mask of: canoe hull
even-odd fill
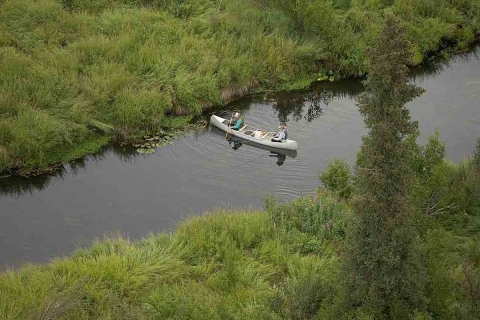
[[[295,151],[299,148],[296,141],[287,139],[287,140],[280,142],[272,142],[271,139],[273,136],[273,132],[268,132],[260,139],[255,138],[250,134],[245,134],[251,132],[255,129],[247,125],[237,131],[235,130],[229,129],[227,125],[228,124],[228,120],[215,115],[212,115],[210,119],[210,124],[220,129],[225,132],[229,131],[228,134],[248,141],[255,144],[266,146],[272,148],[284,150],[290,150]]]

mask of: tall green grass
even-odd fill
[[[299,88],[322,76],[329,70],[335,71],[335,78],[360,75],[368,71],[365,50],[370,47],[383,23],[383,14],[392,12],[405,22],[415,56],[412,64],[420,63],[425,55],[440,48],[445,41],[455,41],[462,48],[472,41],[479,29],[480,4],[476,0],[446,1],[421,0],[405,1],[294,1],[272,0],[264,1],[220,0],[100,0],[90,1],[68,0],[3,0],[0,6],[0,170],[11,168],[33,169],[63,158],[73,149],[85,142],[102,136],[128,139],[141,133],[154,131],[177,116],[196,116],[207,106],[222,104],[255,88]]]

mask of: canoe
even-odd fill
[[[293,140],[288,139],[281,142],[272,142],[271,140],[275,132],[268,132],[249,125],[245,125],[241,127],[238,131],[228,128],[229,120],[223,118],[215,115],[212,115],[210,119],[210,124],[224,131],[233,136],[235,136],[256,144],[282,150],[298,150],[297,142]],[[257,130],[260,130],[262,133],[260,137],[256,138],[253,133]]]

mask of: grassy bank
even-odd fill
[[[295,89],[307,86],[314,80],[328,76],[332,79],[365,74],[368,64],[364,51],[371,46],[388,13],[396,15],[405,23],[414,54],[412,65],[420,63],[424,57],[448,43],[461,49],[474,40],[475,32],[480,30],[480,5],[477,0],[347,1],[310,1],[174,0],[101,0],[89,1],[67,0],[5,0],[0,3],[0,171],[9,168],[35,169],[91,150],[92,140],[117,138],[123,140],[147,133],[153,133],[160,127],[181,126],[207,106],[222,104],[255,88],[272,89]]]
[[[308,199],[299,200],[285,207],[272,206],[267,214],[263,212],[235,213],[221,212],[188,220],[180,224],[172,235],[163,234],[150,236],[138,242],[131,242],[116,235],[95,243],[88,249],[76,251],[71,257],[54,261],[44,266],[27,266],[15,272],[9,272],[0,276],[0,318],[5,319],[51,318],[70,319],[148,319],[265,319],[298,318],[316,313],[321,301],[327,297],[334,286],[338,265],[335,249],[341,241],[343,227],[332,220],[342,221],[348,214],[348,208],[330,197],[325,197],[321,211],[325,216],[312,217],[318,225],[305,229],[295,222],[293,217],[307,219],[308,211],[317,207]],[[321,225],[330,222],[336,226],[330,230],[320,229]],[[305,217],[298,215],[300,209],[305,209]]]
[[[188,219],[179,224],[172,234],[151,235],[135,243],[115,234],[95,243],[91,247],[77,251],[69,257],[57,259],[45,265],[28,265],[0,275],[0,318],[7,319],[319,319],[373,319],[357,313],[352,314],[345,298],[346,279],[342,278],[341,263],[352,216],[348,200],[339,200],[336,193],[319,190],[314,197],[297,199],[287,204],[281,204],[269,199],[264,212],[218,212]],[[427,287],[429,303],[426,312],[412,312],[414,319],[476,319],[480,310],[480,195],[472,160],[455,165],[434,161],[429,145],[419,154],[431,155],[427,158],[416,158],[418,164],[427,159],[428,169],[437,172],[418,179],[418,185],[425,194],[430,193],[428,185],[435,180],[434,196],[418,193],[416,223],[420,236],[418,240],[424,250],[429,281]]]

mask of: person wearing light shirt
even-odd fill
[[[287,139],[287,133],[286,126],[284,125],[282,125],[278,127],[278,131],[276,132],[271,140],[273,142],[282,142]]]

